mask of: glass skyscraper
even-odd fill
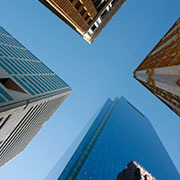
[[[56,165],[54,169],[49,174],[45,180],[87,180],[91,179],[98,180],[115,180],[119,174],[130,161],[135,161],[142,165],[146,170],[159,180],[167,180],[171,179],[175,180],[179,180],[180,176],[177,170],[164,147],[154,129],[148,119],[128,101],[124,97],[117,98],[113,101],[108,99],[102,108],[97,114],[94,119],[90,121],[86,128],[83,131],[64,156]]]
[[[0,166],[4,165],[7,162],[23,150],[44,124],[51,116],[70,93],[72,89],[36,57],[22,45],[6,31],[0,26]]]

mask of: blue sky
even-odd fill
[[[136,1],[128,0],[102,32],[91,46],[85,41],[75,32],[60,20],[40,3],[36,0],[31,0],[27,1],[21,0],[7,0],[1,2],[0,10],[1,26],[3,27],[64,80],[72,87],[73,91],[63,104],[39,133],[22,153],[4,167],[0,169],[0,177],[4,180],[40,180],[44,178],[73,141],[78,134],[108,97],[113,99],[117,96],[124,96],[136,107],[144,114],[148,117],[157,132],[175,164],[180,172],[180,121],[178,116],[170,110],[145,88],[133,78],[133,71],[169,29],[180,15],[180,0],[140,0]]]

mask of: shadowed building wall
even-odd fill
[[[138,67],[134,72],[134,78],[135,78],[155,95],[162,101],[172,110],[179,116],[180,116],[180,17],[176,22],[160,41],[154,48],[147,56],[145,59]]]

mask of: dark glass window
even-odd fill
[[[84,18],[86,22],[90,16],[87,14],[85,18]]]
[[[2,103],[6,102],[6,101],[0,94],[0,103]]]
[[[17,84],[10,78],[0,78],[0,83],[5,87],[8,89],[10,89],[16,91],[25,93],[25,91]]]
[[[0,95],[4,96],[8,101],[14,100],[13,99],[6,91],[1,88],[0,89]]]
[[[117,0],[113,0],[112,2],[112,6],[113,6],[119,1]]]
[[[80,13],[82,17],[85,13],[87,11],[83,8]]]
[[[75,4],[75,8],[78,10],[82,5],[83,4],[79,1]]]
[[[93,20],[91,18],[88,23],[89,26]]]
[[[93,32],[96,28],[96,26],[94,24],[92,27]]]
[[[108,13],[106,9],[102,14],[101,17],[102,18],[104,18]]]

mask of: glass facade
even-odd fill
[[[180,176],[177,170],[148,119],[123,97],[122,96],[119,100],[117,97],[114,101],[108,99],[100,112],[96,117],[93,123],[76,150],[72,155],[72,157],[63,170],[59,169],[59,174],[55,177],[52,178],[53,171],[48,175],[47,180],[87,180],[91,179],[100,180],[115,180],[119,172],[121,172],[128,163],[133,160],[139,163],[155,177],[159,180],[171,179],[175,180],[179,180]],[[60,160],[55,167],[56,171],[60,167],[62,162]]]
[[[2,68],[6,73],[6,75],[19,85],[27,94],[32,95],[32,96],[49,92],[54,91],[68,87],[70,87],[54,73],[36,57],[22,45],[14,38],[7,32],[1,27],[0,28],[0,68]],[[5,94],[6,88],[5,90],[3,86],[0,86],[0,101],[1,103],[13,100],[12,96],[6,92]]]
[[[0,26],[0,122],[0,167],[4,166],[8,162],[24,150],[29,143],[35,136],[71,92],[71,88],[62,80],[29,51],[7,32]]]

